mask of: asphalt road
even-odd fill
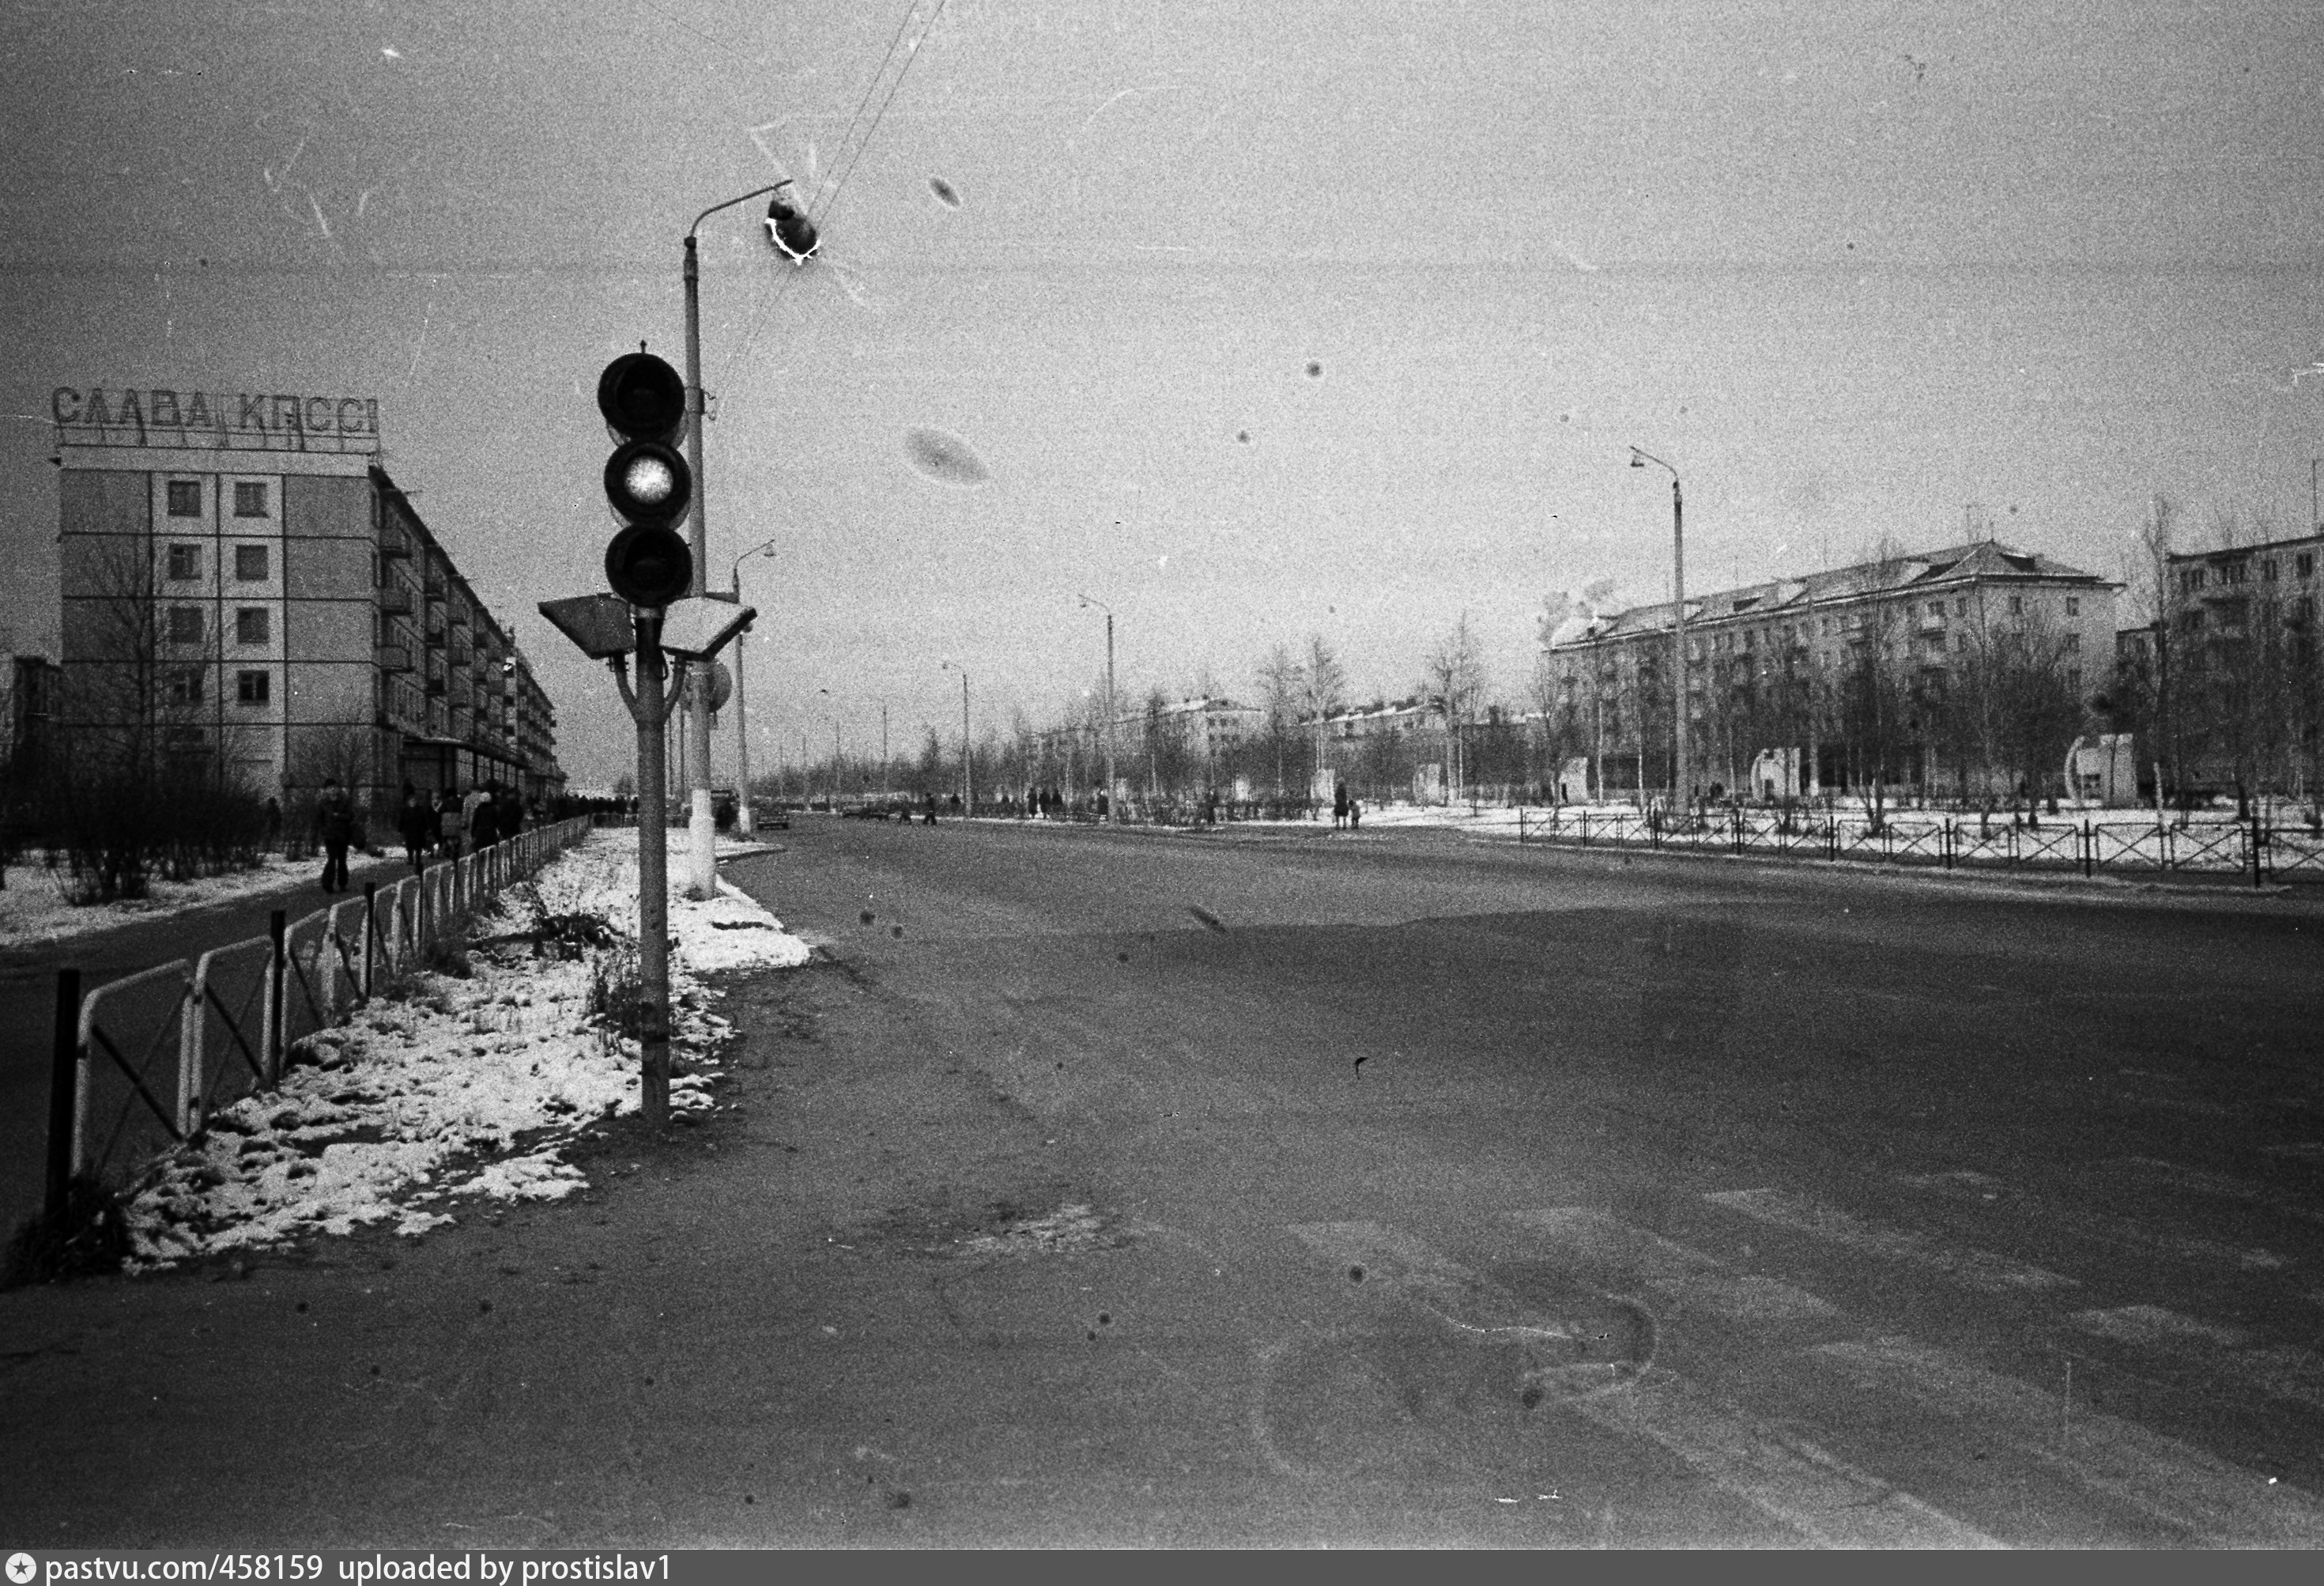
[[[802,821],[781,853],[728,871],[824,947],[824,964],[736,986],[728,1113],[663,1142],[625,1128],[592,1148],[587,1202],[484,1214],[412,1244],[362,1237],[231,1271],[0,1296],[0,1545],[1258,1543],[2224,1545],[2323,1543],[2324,1130],[2316,1067],[2319,913],[2312,904],[1510,850],[1422,834],[1270,839]]]

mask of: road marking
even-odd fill
[[[1734,1321],[1780,1322],[1837,1314],[1834,1306],[1816,1296],[1769,1277],[1736,1273],[1708,1254],[1674,1242],[1590,1208],[1566,1207],[1513,1212],[1506,1214],[1567,1257],[1600,1272],[1619,1274],[1661,1305],[1675,1309],[1702,1309]]]
[[[2074,1286],[2076,1280],[1993,1252],[1953,1245],[1926,1235],[1867,1222],[1809,1197],[1773,1188],[1708,1194],[1705,1200],[1762,1222],[1807,1233],[1850,1250],[1922,1267],[1988,1292]]]
[[[2254,1335],[2246,1329],[2210,1323],[2157,1306],[2138,1305],[2120,1308],[2079,1312],[2071,1318],[2078,1327],[2161,1356],[2219,1388],[2255,1388],[2269,1396],[2324,1409],[2324,1360],[2304,1347],[2283,1345],[2248,1348]]]
[[[1417,1302],[1456,1328],[1471,1332],[1508,1334],[1523,1339],[1563,1341],[1573,1337],[1570,1326],[1536,1315],[1513,1295],[1400,1231],[1367,1222],[1291,1225],[1287,1231],[1322,1257],[1342,1267],[1347,1286],[1400,1294]]]
[[[2069,1417],[2060,1397],[1908,1339],[1891,1337],[1866,1342],[1831,1342],[1809,1351],[1868,1388],[1891,1392],[1932,1409],[1971,1422],[1978,1436],[2007,1443],[2079,1484],[2187,1531],[2209,1546],[2324,1546],[2324,1506],[2297,1489],[2252,1474],[2198,1449],[2098,1412],[2076,1409]]]
[[[2141,1249],[2187,1260],[2234,1266],[2246,1270],[2275,1270],[2289,1264],[2286,1259],[2261,1248],[2234,1246],[2205,1239],[2157,1232],[2131,1221],[2093,1213],[2078,1212],[2021,1191],[2003,1180],[1972,1170],[1955,1170],[1931,1174],[1899,1176],[1899,1182],[1973,1205],[2006,1202],[2037,1210],[2043,1220],[2089,1240]]]
[[[1650,1440],[1666,1449],[1724,1490],[1759,1508],[1821,1545],[1848,1548],[1997,1548],[2005,1545],[1785,1430],[1755,1422],[1676,1374],[1656,1368],[1627,1391],[1579,1402],[1572,1408],[1603,1428]]]

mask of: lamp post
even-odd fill
[[[961,677],[963,706],[963,761],[962,774],[964,818],[973,813],[973,778],[970,737],[970,684],[968,671],[957,663],[947,660],[941,663],[941,669],[958,671]]]
[[[1110,606],[1085,595],[1077,596],[1084,609],[1093,607],[1105,613],[1107,660],[1106,724],[1106,791],[1109,824],[1120,819],[1114,807],[1116,715],[1114,645],[1114,616]]]
[[[709,216],[757,198],[770,196],[790,185],[788,179],[713,205],[697,215],[684,237],[685,385],[688,455],[694,486],[691,522],[693,577],[691,595],[705,595],[708,565],[705,451],[706,404],[701,378],[697,232]],[[687,713],[692,726],[687,747],[687,779],[691,786],[689,835],[689,893],[697,898],[715,897],[717,889],[708,727],[710,712],[706,669],[689,669]]]
[[[1685,599],[1683,576],[1683,493],[1679,473],[1668,463],[1633,446],[1630,465],[1634,468],[1653,465],[1671,473],[1673,502],[1674,661],[1674,804],[1692,815],[1692,771],[1689,739]]]
[[[736,722],[739,791],[738,829],[745,839],[754,836],[755,824],[752,812],[746,703],[746,659],[743,647],[745,633],[737,633],[733,642],[734,653],[733,679],[733,702]],[[777,541],[772,539],[735,558],[730,571],[730,589],[733,601],[740,603],[739,572],[742,562],[755,555],[771,554]]]

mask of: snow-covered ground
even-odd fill
[[[147,899],[78,906],[66,899],[62,889],[63,871],[36,862],[10,864],[0,895],[0,947],[59,940],[299,884],[313,888],[319,884],[320,858],[289,861],[270,853],[254,868],[185,883],[153,881]],[[352,856],[349,874],[357,890],[366,874],[386,882],[405,873],[401,854],[373,860]],[[318,905],[326,899],[318,890]]]
[[[469,1198],[558,1199],[586,1183],[564,1150],[607,1116],[639,1109],[639,1050],[588,1012],[593,982],[633,943],[639,895],[635,831],[610,830],[595,833],[473,922],[470,979],[426,971],[309,1043],[313,1060],[289,1070],[281,1088],[217,1111],[202,1139],[161,1160],[128,1208],[136,1267],[149,1269],[192,1258],[383,1222],[410,1236],[455,1219],[450,1208]],[[733,1028],[713,1010],[723,993],[699,978],[715,972],[797,967],[810,950],[761,907],[727,883],[707,902],[681,896],[683,863],[672,862],[670,909],[673,1060],[687,1071],[672,1081],[673,1111],[711,1109],[717,1051]],[[594,915],[609,921],[622,939],[570,958],[540,955],[522,936],[549,916]],[[735,844],[722,857],[762,850]],[[671,834],[674,862],[686,838]]]

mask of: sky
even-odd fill
[[[604,786],[629,763],[633,734],[608,680],[533,613],[537,601],[602,588],[605,433],[592,400],[598,369],[638,343],[682,357],[681,239],[696,212],[789,174],[816,195],[824,247],[804,268],[770,251],[754,204],[711,217],[701,236],[711,579],[744,562],[752,767],[875,750],[958,730],[963,668],[976,730],[1053,723],[1104,674],[1103,604],[1113,609],[1122,692],[1250,696],[1267,651],[1320,636],[1342,657],[1357,702],[1416,690],[1427,652],[1465,615],[1483,643],[1492,696],[1523,707],[1545,596],[1610,580],[1615,604],[1668,595],[1670,476],[1627,466],[1639,446],[1682,475],[1692,593],[1985,533],[2111,577],[2158,491],[2187,506],[2188,536],[2304,529],[2324,420],[2324,14],[2301,4],[1038,4],[981,0],[507,0],[492,6],[188,1],[35,6],[9,0],[1,53],[0,529],[14,575],[0,591],[0,650],[55,653],[57,505],[49,393],[58,385],[349,393],[379,400],[389,470],[531,659],[559,714],[560,755],[577,786]],[[915,466],[915,431],[954,436],[987,475],[965,488]]]

